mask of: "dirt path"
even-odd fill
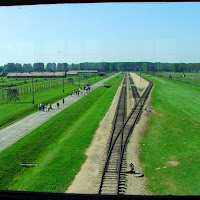
[[[104,118],[101,122],[99,127],[89,148],[87,149],[86,154],[88,157],[85,162],[82,166],[80,172],[76,176],[74,180],[68,189],[66,193],[97,194],[100,181],[99,172],[102,168],[103,161],[106,155],[106,149],[110,134],[112,121],[114,117],[115,111],[116,109],[121,87],[119,87],[110,108]],[[136,126],[130,139],[127,149],[127,163],[134,163],[136,172],[137,171],[143,172],[143,166],[139,160],[139,154],[140,148],[139,144],[146,125],[150,115],[150,112],[142,112],[141,118],[139,122]],[[137,178],[130,174],[127,179],[127,189],[125,194],[134,195],[147,195],[151,194],[146,188],[146,177]],[[142,94],[149,83],[145,80],[140,78],[137,74],[131,73],[133,79],[136,86],[139,90],[140,95]],[[130,110],[134,105],[134,99],[133,101],[131,90],[128,89],[128,97],[127,108],[130,112]],[[150,108],[150,98],[149,98],[145,107]],[[128,166],[126,170],[130,170]]]
[[[147,86],[148,88],[149,82],[142,78],[141,79],[139,75],[138,77],[138,75],[134,73],[130,73],[133,79],[134,83],[137,88],[140,95],[141,96],[145,90],[146,88]]]

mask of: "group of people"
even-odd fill
[[[73,94],[79,95],[80,93],[82,95],[83,94],[84,95],[89,92],[90,92],[91,88],[91,86],[83,86],[81,90],[81,88],[77,89],[71,93],[71,97]]]
[[[42,112],[46,111],[45,112],[49,111],[53,109],[51,104],[50,103],[47,105],[42,105],[42,104],[41,102],[38,106],[39,111],[44,111]]]
[[[82,94],[86,95],[85,94],[90,92],[91,88],[91,86],[83,86],[81,90],[81,88],[77,89],[71,93],[71,97],[73,94],[79,95],[80,93],[82,96]],[[53,109],[51,104],[50,103],[47,105],[42,105],[42,104],[41,102],[38,106],[39,111],[45,111],[45,112],[49,111]],[[58,109],[60,105],[58,101],[57,104],[57,109]],[[64,103],[65,99],[63,97],[62,101],[64,105]]]
[[[52,110],[53,110],[52,105],[50,103],[47,105],[42,105],[42,104],[41,102],[38,106],[39,111],[43,111],[46,112]],[[58,101],[57,103],[57,108],[59,108],[59,104],[60,105]],[[64,97],[62,101],[63,103],[64,105]]]

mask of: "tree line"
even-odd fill
[[[34,71],[43,72],[47,71],[48,72],[67,71],[72,70],[96,70],[106,72],[130,71],[136,71],[155,72],[159,71],[174,72],[200,72],[200,63],[168,63],[154,62],[156,63],[150,62],[87,62],[75,64],[74,63],[70,64],[66,63],[49,63],[45,64],[41,62],[37,62],[39,63],[34,63],[33,65],[29,63],[27,64],[13,63],[8,63],[3,66],[0,66],[0,72],[29,72]]]
[[[48,72],[65,71],[67,71],[67,68],[68,64],[66,63],[47,63],[46,67],[44,64],[45,63],[39,62],[38,63],[34,63],[33,65],[30,63],[26,64],[14,63],[8,63],[3,66],[0,66],[0,72],[33,72],[31,71],[43,72],[47,71]]]

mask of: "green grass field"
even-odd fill
[[[178,72],[157,72],[153,74],[156,76],[167,78],[169,78],[169,75],[173,76],[172,77],[172,81],[176,81],[185,83],[195,86],[200,87],[200,73],[185,73],[186,77],[182,77],[183,75],[182,73]]]
[[[175,82],[164,78],[154,77],[148,77],[144,74],[142,75],[155,83],[152,95],[152,99],[153,113],[141,144],[141,161],[146,165],[144,173],[148,178],[148,187],[155,195],[200,195],[200,161],[199,157],[200,153],[200,109],[200,88],[180,82]]]
[[[113,98],[117,90],[116,86],[110,88],[100,87],[95,90],[66,109],[38,128],[4,151],[0,155],[0,190],[15,190],[34,191],[57,192],[65,192],[79,170],[86,158],[85,151],[89,146],[95,132],[99,125],[99,123],[103,118],[111,104]],[[21,162],[32,163],[38,163],[38,166],[28,168],[20,165]]]

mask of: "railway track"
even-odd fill
[[[137,103],[140,97],[139,93],[135,85],[134,86],[134,82],[130,74],[131,73],[128,73],[130,86],[132,91],[132,95],[135,100],[136,104]]]
[[[139,119],[144,105],[152,88],[153,84],[154,83],[150,83],[141,97],[137,97],[138,99],[135,104],[131,112],[127,118],[126,112],[127,90],[127,85],[128,78],[132,87],[133,83],[131,80],[129,73],[126,73],[124,78],[120,96],[117,107],[115,116],[113,122],[113,127],[110,140],[108,146],[107,155],[102,172],[100,184],[99,189],[99,194],[108,194],[113,195],[124,194],[126,187],[126,182],[127,182],[126,178],[127,174],[125,173],[126,165],[126,149],[128,141],[134,127],[137,123]]]

